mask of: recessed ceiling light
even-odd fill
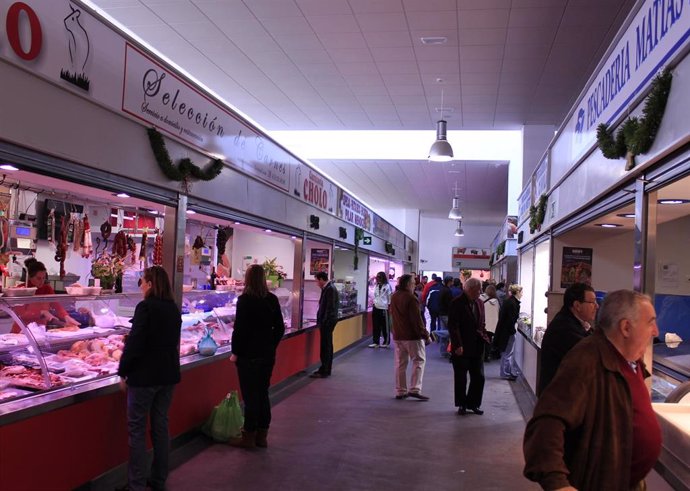
[[[265,232],[268,233],[272,233],[272,230],[270,229],[265,229]]]
[[[190,210],[186,210],[186,213],[192,215],[197,213],[193,210],[189,209]]]
[[[127,194],[123,192],[119,193],[114,194],[114,196],[121,198],[127,198],[131,197]]]
[[[445,107],[436,107],[435,110],[436,112],[441,113],[445,115],[445,114],[454,112],[455,109],[452,107],[447,107],[443,106]]]
[[[622,218],[635,218],[635,214],[633,213],[622,213],[620,214],[615,215]]]
[[[8,171],[18,171],[19,169],[14,166],[10,164],[2,164],[1,166],[0,164],[0,169]]]
[[[431,36],[427,37],[420,37],[422,44],[427,45],[441,45],[447,43],[448,40],[447,37],[439,36]]]
[[[604,224],[596,224],[596,226],[604,228],[615,228],[622,227],[622,225],[618,224],[606,223],[602,223]]]
[[[659,204],[672,205],[690,203],[690,199],[659,199],[658,202]]]
[[[292,241],[293,240],[296,240],[298,238],[295,236],[291,236]]]

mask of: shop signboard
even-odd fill
[[[531,190],[532,192],[531,180],[520,195],[518,199],[519,203],[518,214],[520,224],[527,218],[529,213],[529,209],[532,204],[532,195]]]
[[[563,252],[561,274],[561,288],[567,288],[575,283],[584,283],[591,286],[593,248],[568,247],[564,247]]]
[[[488,261],[490,257],[490,251],[486,249],[469,247],[452,247],[452,253],[451,262],[454,269],[460,267],[464,264],[466,265],[468,260],[481,260]]]
[[[385,241],[388,241],[403,248],[404,244],[404,234],[398,230],[389,223],[374,213],[373,218],[373,233]]]
[[[338,217],[368,232],[372,232],[373,212],[366,207],[356,199],[344,191],[341,194],[340,205],[338,212]]]
[[[319,272],[323,272],[328,273],[329,269],[330,257],[330,250],[326,248],[312,248],[310,252],[310,275],[314,275]]]
[[[596,128],[601,123],[610,124],[618,118],[622,112],[627,111],[632,100],[650,83],[654,76],[678,54],[684,50],[690,35],[690,4],[683,0],[647,0],[643,4],[624,34],[616,44],[600,70],[593,79],[561,134],[570,136],[571,140],[570,162],[577,162],[596,142]],[[598,8],[598,4],[593,3],[590,8]]]
[[[292,194],[296,197],[307,203],[331,214],[335,214],[338,189],[336,185],[305,164],[299,162],[293,167],[292,184]]]

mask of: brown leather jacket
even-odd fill
[[[527,424],[523,445],[525,460],[524,476],[537,482],[547,491],[571,485],[580,490],[628,491],[632,485],[629,481],[632,453],[633,409],[629,387],[619,367],[618,357],[613,346],[599,329],[594,334],[576,345],[565,357],[555,377],[538,400],[532,419]],[[650,376],[640,359],[638,366],[642,368],[645,377]]]
[[[415,295],[406,290],[396,290],[391,299],[389,308],[392,318],[392,326],[393,336],[395,340],[415,340],[428,339],[429,335],[422,322],[419,307],[419,303]]]

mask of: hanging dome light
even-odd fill
[[[456,197],[453,198],[451,211],[449,211],[448,218],[451,219],[457,220],[461,220],[463,217],[460,210],[460,198],[456,196]]]
[[[462,221],[458,220],[457,225],[457,227],[454,233],[454,236],[459,237],[463,237],[464,235],[464,231],[462,227],[461,222]]]
[[[437,139],[432,145],[429,152],[428,160],[436,162],[447,162],[453,160],[454,156],[452,148],[447,139],[446,127],[447,123],[444,119],[437,122]]]

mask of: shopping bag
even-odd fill
[[[228,442],[229,439],[241,436],[241,430],[244,420],[239,402],[237,391],[231,391],[213,410],[210,416],[201,428],[202,432],[217,442]]]

